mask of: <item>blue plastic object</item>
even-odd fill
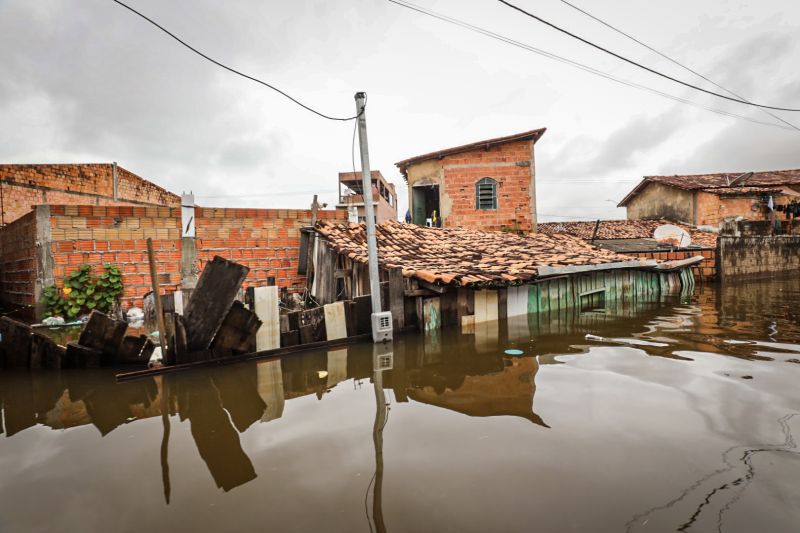
[[[521,350],[517,349],[508,349],[503,352],[507,355],[515,356],[519,356],[524,354],[525,353]]]

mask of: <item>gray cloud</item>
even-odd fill
[[[734,163],[745,168],[795,165],[792,134],[715,116],[593,78],[586,74],[380,1],[232,2],[129,0],[131,4],[211,55],[272,82],[315,107],[336,115],[352,114],[355,89],[370,93],[369,127],[372,165],[398,184],[404,211],[406,194],[393,163],[407,156],[545,125],[549,132],[537,147],[540,211],[561,213],[594,210],[617,215],[608,199],[622,196],[628,185],[611,182],[668,167],[674,171]],[[352,126],[319,120],[269,90],[233,76],[201,60],[110,0],[3,0],[0,9],[0,162],[114,161],[177,192],[192,189],[198,195],[236,194],[225,205],[268,206],[305,206],[311,201],[305,191],[336,189],[336,172],[349,169]],[[791,84],[797,51],[790,22],[800,9],[789,2],[780,4],[782,25],[774,23],[769,6],[744,10],[748,32],[728,29],[726,19],[714,20],[710,37],[700,22],[687,24],[678,6],[636,18],[642,33],[668,49],[688,50],[718,66],[713,74],[750,97],[796,103],[798,87]],[[502,11],[452,0],[435,0],[429,7],[460,17],[606,69],[599,58],[549,32],[531,33],[530,24]],[[611,181],[565,188],[545,182],[579,177]],[[624,4],[603,6],[610,20],[624,20],[631,8]],[[698,140],[689,152],[679,142],[689,129]],[[602,37],[597,27],[587,21],[572,28]],[[706,10],[725,12],[721,3],[713,0]],[[299,195],[252,196],[277,191]],[[326,192],[321,199],[332,204],[336,195]],[[674,34],[677,26],[689,33]]]

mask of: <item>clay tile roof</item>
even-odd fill
[[[479,141],[468,144],[445,149],[405,159],[394,164],[404,173],[407,167],[411,164],[432,159],[442,158],[446,156],[482,148],[486,149],[490,147],[507,143],[532,139],[534,143],[545,133],[546,127],[532,130],[506,136]]]
[[[538,277],[538,266],[594,265],[630,261],[630,257],[594,247],[582,240],[568,235],[535,234],[522,236],[510,233],[462,229],[429,228],[389,220],[376,228],[380,265],[385,268],[401,268],[404,276],[417,278],[433,283],[463,285],[505,285],[522,283]],[[368,262],[364,224],[335,223],[330,221],[319,221],[315,230],[325,237],[334,250],[364,264]]]
[[[692,240],[692,244],[712,247],[716,246],[717,235],[712,232],[699,231],[691,227],[664,220],[601,220],[598,229],[596,239],[602,240],[607,239],[652,239],[655,229],[664,224],[669,224],[677,226],[688,232]],[[597,221],[572,221],[570,222],[560,222],[538,223],[537,228],[540,233],[551,234],[565,234],[588,240],[592,238]]]
[[[751,186],[747,187],[735,187],[711,188],[701,189],[702,191],[722,196],[732,196],[758,194],[780,194],[783,190],[779,188],[762,187]]]
[[[639,184],[620,202],[619,206],[624,206],[649,183],[660,183],[686,190],[702,190],[716,194],[725,194],[715,189],[739,188],[743,189],[758,188],[767,188],[771,190],[765,192],[774,192],[775,188],[786,186],[800,186],[800,169],[785,170],[754,172],[748,178],[747,173],[724,173],[689,175],[657,176],[645,176]],[[752,190],[751,194],[763,191],[757,190]],[[737,183],[736,178],[741,178]]]

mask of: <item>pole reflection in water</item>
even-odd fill
[[[169,472],[168,455],[169,438],[171,429],[169,417],[170,413],[168,404],[169,398],[169,387],[168,382],[163,375],[160,379],[161,385],[161,411],[163,431],[160,456],[161,460],[162,479],[165,501],[169,505],[171,489]]]
[[[384,470],[383,453],[383,432],[388,420],[388,407],[383,386],[383,372],[392,369],[393,363],[392,344],[374,344],[373,349],[373,379],[376,408],[376,412],[373,427],[373,440],[375,451],[375,471],[372,482],[374,483],[373,494],[372,517],[370,525],[371,531],[373,522],[377,532],[384,533],[386,529],[384,522],[382,504],[383,474]],[[366,518],[370,520],[369,513]]]

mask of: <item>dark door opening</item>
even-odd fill
[[[429,224],[441,226],[441,216],[439,204],[439,185],[427,185],[425,186],[414,186],[412,189],[412,219],[413,223],[424,226]]]

